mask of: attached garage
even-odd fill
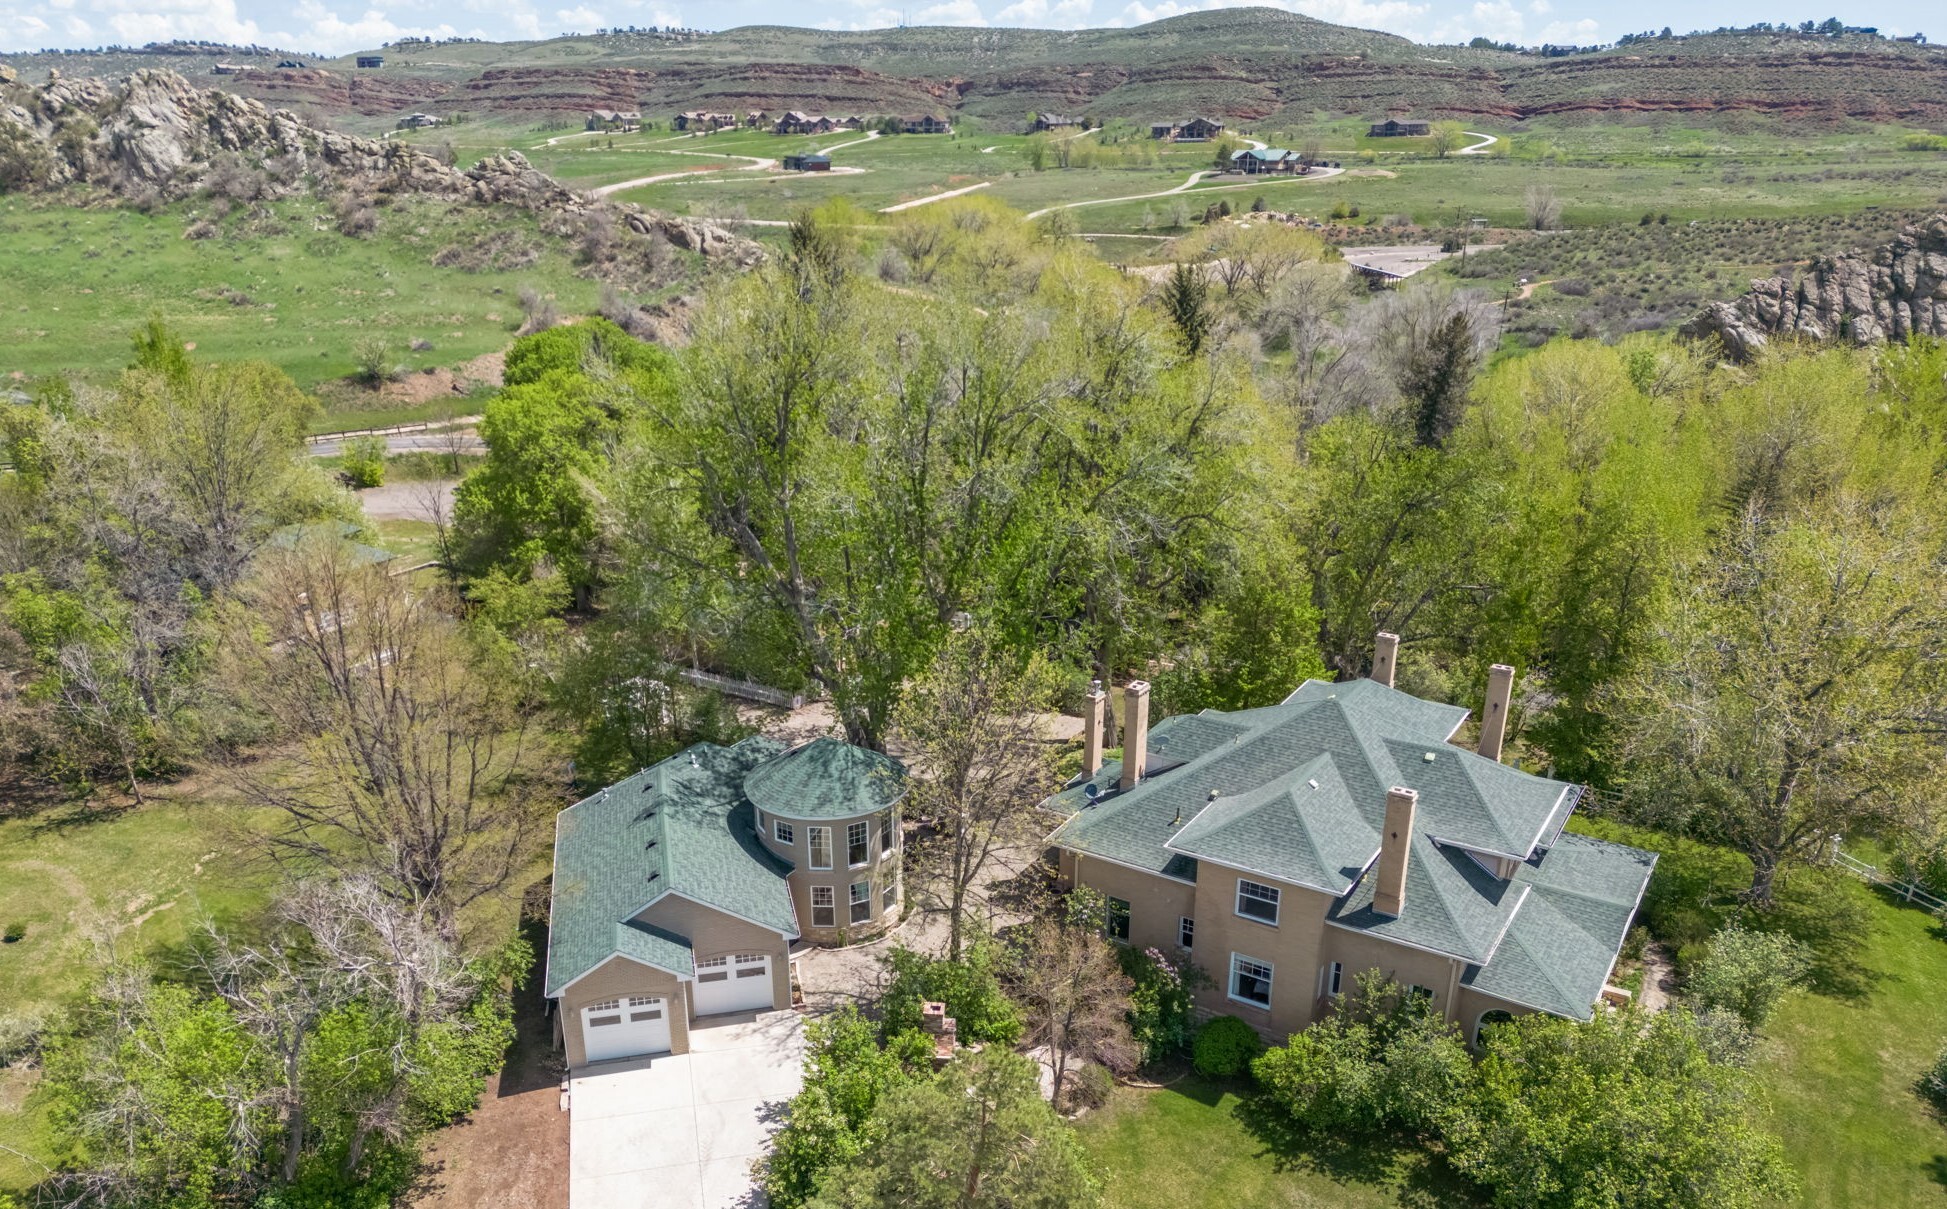
[[[669,1001],[661,996],[621,996],[600,1001],[582,1008],[581,1022],[585,1061],[590,1063],[671,1051]]]
[[[693,988],[694,1014],[698,1016],[769,1009],[774,1006],[771,955],[760,953],[745,953],[696,961]]]

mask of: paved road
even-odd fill
[[[669,180],[679,179],[703,172],[720,171],[758,171],[776,168],[780,162],[774,158],[735,155],[724,153],[672,151],[665,154],[697,156],[716,159],[737,159],[750,161],[739,169],[719,169],[706,167],[683,172],[666,173],[633,179],[597,187],[592,191],[595,196],[607,196],[617,192]]]
[[[1341,247],[1345,262],[1355,267],[1373,269],[1397,277],[1411,276],[1457,253],[1443,252],[1438,244],[1367,246]],[[1487,251],[1503,246],[1498,244],[1469,245],[1473,251]]]
[[[970,193],[989,186],[992,182],[984,181],[976,184],[881,208],[880,213],[893,213]]]
[[[1473,155],[1488,154],[1488,148],[1499,142],[1498,137],[1478,132],[1463,131],[1462,133],[1482,141],[1458,150],[1456,154],[1465,155]]]
[[[1222,175],[1217,169],[1194,171],[1185,182],[1172,188],[1152,193],[1104,199],[1094,199],[1061,204],[1030,213],[1026,217],[1031,220],[1054,210],[1164,197],[1187,192],[1206,177]],[[1268,179],[1257,178],[1235,185],[1216,186],[1200,192],[1208,193],[1265,187],[1273,184],[1320,180],[1341,174],[1345,170],[1338,168],[1320,168],[1301,176],[1281,176]]]
[[[458,433],[439,433],[417,432],[389,434],[385,437],[387,453],[398,453],[414,451],[452,452],[455,440],[459,442],[459,453],[482,453],[487,449],[475,430],[468,429]],[[347,441],[354,438],[328,437],[310,442],[308,449],[310,456],[317,458],[337,457],[343,453]]]

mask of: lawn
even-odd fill
[[[267,899],[271,871],[248,854],[244,835],[258,816],[244,808],[195,799],[186,792],[171,792],[169,799],[120,810],[61,809],[0,821],[0,924],[25,926],[22,939],[0,947],[0,1014],[50,1017],[89,989],[107,951],[124,958],[162,957],[184,942],[204,918],[231,919],[249,913]],[[48,1145],[44,1115],[26,1104],[33,1077],[23,1072],[0,1068],[0,1191],[23,1188],[35,1178],[36,1164],[12,1152],[46,1158]]]
[[[1947,1040],[1947,932],[1933,917],[1839,873],[1798,869],[1781,892],[1779,911],[1767,924],[1783,927],[1813,944],[1818,955],[1812,990],[1788,1001],[1769,1026],[1759,1062],[1772,1102],[1772,1126],[1783,1138],[1788,1159],[1801,1177],[1801,1206],[1851,1205],[1867,1209],[1937,1207],[1947,1202],[1947,1127],[1917,1096],[1914,1084]],[[1717,926],[1749,879],[1749,862],[1728,851],[1597,820],[1576,819],[1573,829],[1656,849],[1662,854],[1643,910],[1650,929],[1681,945]]]
[[[1414,1146],[1364,1146],[1342,1150],[1297,1150],[1254,1133],[1246,1100],[1238,1095],[1242,1087],[1189,1075],[1162,1089],[1118,1088],[1109,1106],[1082,1119],[1080,1137],[1104,1175],[1104,1204],[1119,1209],[1375,1209],[1398,1206],[1475,1206],[1482,1203],[1439,1163]]]

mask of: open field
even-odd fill
[[[159,315],[206,359],[267,359],[307,387],[352,373],[354,344],[371,335],[391,341],[396,362],[412,370],[455,364],[504,347],[521,321],[517,295],[524,285],[554,297],[563,312],[587,311],[599,297],[598,283],[576,275],[566,240],[542,232],[532,215],[400,198],[378,209],[378,229],[368,238],[339,235],[330,208],[316,201],[270,202],[254,215],[239,211],[217,222],[211,238],[186,238],[185,231],[207,215],[199,202],[186,203],[146,214],[127,208],[86,209],[9,197],[0,201],[0,276],[10,284],[14,301],[0,308],[0,378],[59,373],[106,374],[127,363],[128,334],[152,314]],[[477,273],[433,263],[446,250],[484,263]],[[432,346],[416,353],[406,346],[415,338]]]

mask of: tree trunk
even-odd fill
[[[1769,851],[1752,852],[1753,873],[1750,885],[1740,897],[1747,903],[1763,910],[1770,910],[1774,904],[1773,891],[1774,883],[1779,867],[1778,855]]]

